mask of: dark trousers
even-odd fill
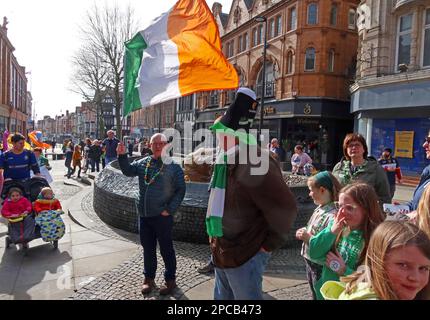
[[[165,265],[165,270],[164,277],[166,281],[175,279],[176,271],[176,258],[174,249],[172,236],[173,220],[172,216],[165,217],[160,215],[155,217],[140,217],[140,239],[143,247],[144,263],[144,272],[145,278],[155,279],[157,264],[156,247],[157,249],[157,239],[160,247],[160,252]]]
[[[100,160],[99,159],[95,160],[97,159],[89,159],[90,161],[91,168],[91,172],[95,172],[95,169],[98,173],[100,171],[99,168],[100,164]]]
[[[395,194],[396,189],[396,185],[394,184],[392,185],[390,185],[390,189],[391,199],[392,200]]]
[[[318,280],[321,278],[323,266],[322,266],[311,261],[305,258],[304,257],[306,268],[306,272],[308,281],[312,294],[313,300],[317,300],[316,292],[315,290],[315,286]]]

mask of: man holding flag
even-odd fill
[[[179,0],[171,10],[157,18],[144,30],[140,32],[125,44],[124,93],[124,116],[142,107],[146,107],[201,91],[237,88],[239,82],[236,70],[225,58],[221,50],[221,42],[216,22],[212,14],[204,0]],[[152,217],[141,217],[141,237],[144,248],[145,281],[141,292],[148,293],[154,289],[155,265],[156,261],[153,235],[162,240],[163,244],[162,254],[165,259],[166,269],[165,277],[166,285],[159,293],[170,294],[176,286],[175,273],[174,252],[168,238],[169,232],[164,232],[149,220],[159,219],[161,223],[169,220],[176,209],[185,194],[185,184],[177,171],[174,185],[179,183],[180,187],[176,193],[178,201],[167,207],[158,206],[153,210],[148,210],[144,213]],[[141,193],[146,190],[154,190],[157,183],[162,185],[169,175],[158,176],[157,172],[178,166],[172,164],[164,166],[160,160],[156,163],[161,166],[151,175],[152,169],[149,160],[157,158],[155,147],[167,141],[164,135],[156,135],[151,138],[151,145],[154,155],[143,159],[149,163],[135,162],[130,166],[125,154],[125,149],[122,143],[118,144],[119,163],[124,174],[140,176]],[[159,198],[150,198],[149,203],[159,201]],[[170,225],[165,231],[172,229]],[[158,232],[153,232],[157,228]]]

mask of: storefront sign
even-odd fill
[[[312,109],[310,105],[308,104],[307,103],[304,107],[303,113],[307,115],[311,114],[312,113]]]
[[[276,113],[276,108],[275,108],[271,106],[270,107],[266,107],[264,110],[264,113],[265,115],[274,114]]]
[[[396,157],[409,158],[413,158],[413,147],[414,135],[414,131],[395,131],[395,152],[394,156]]]
[[[320,123],[319,120],[315,119],[307,119],[297,118],[297,124],[318,124]]]

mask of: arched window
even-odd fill
[[[334,49],[330,49],[328,56],[328,71],[330,72],[334,72],[334,65],[335,57],[335,53]]]
[[[332,4],[330,15],[330,25],[332,26],[336,26],[337,22],[337,6],[336,4]]]
[[[315,48],[308,48],[306,49],[305,62],[305,71],[314,71],[315,69]]]
[[[265,97],[269,97],[274,96],[275,90],[275,76],[274,65],[271,61],[266,61],[265,72],[266,76],[265,77],[266,82]],[[261,67],[259,74],[257,78],[257,97],[261,97],[263,81],[263,71],[262,73],[263,68]]]
[[[286,73],[289,74],[293,73],[293,55],[292,51],[290,51],[287,53],[286,68]]]
[[[310,25],[314,25],[318,23],[318,7],[316,3],[312,3],[308,5],[308,24]]]

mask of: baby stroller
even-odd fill
[[[5,241],[6,247],[7,249],[12,244],[21,244],[25,255],[28,248],[28,243],[35,239],[41,238],[40,228],[35,221],[35,214],[34,212],[22,218],[14,219],[10,219],[8,225],[8,234]],[[1,196],[3,200],[7,198],[10,188],[19,188],[22,192],[23,195],[33,203],[37,198],[42,188],[49,187],[48,181],[41,177],[33,177],[26,180],[9,180],[4,182],[3,189]],[[58,240],[52,241],[55,250],[58,248]]]

